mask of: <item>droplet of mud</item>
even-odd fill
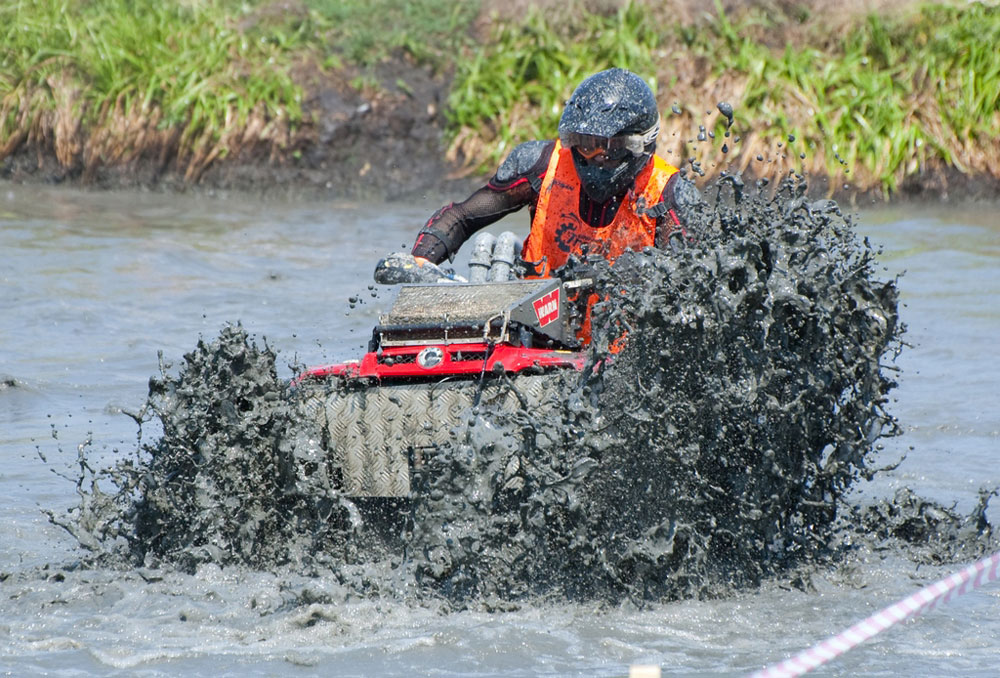
[[[731,127],[733,123],[733,108],[731,104],[727,102],[720,102],[716,104],[720,113],[726,117],[727,121],[727,127]]]

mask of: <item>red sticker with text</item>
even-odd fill
[[[541,297],[533,302],[533,306],[540,326],[543,327],[559,318],[559,290],[557,289]]]

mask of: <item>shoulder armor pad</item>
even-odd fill
[[[530,174],[543,171],[538,167],[544,159],[547,164],[549,154],[554,146],[554,142],[550,140],[533,140],[522,143],[515,147],[500,166],[495,175],[495,183],[502,186],[510,184],[521,178],[530,178]]]
[[[692,209],[703,201],[700,192],[692,181],[678,175],[674,183],[673,190],[673,200],[675,205],[682,210]]]

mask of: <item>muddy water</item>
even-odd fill
[[[815,578],[806,591],[774,584],[724,600],[673,603],[642,609],[559,603],[533,604],[504,612],[448,612],[373,598],[361,599],[334,580],[203,565],[193,576],[156,570],[111,571],[75,568],[80,546],[40,512],[76,506],[77,445],[91,437],[90,463],[99,464],[135,447],[135,422],[116,411],[140,406],[159,352],[172,361],[234,319],[279,352],[279,369],[292,362],[320,363],[360,352],[383,301],[367,289],[373,261],[402,245],[436,205],[264,204],[234,196],[185,197],[138,194],[93,194],[3,185],[0,194],[0,311],[0,454],[5,497],[0,524],[0,665],[11,674],[177,675],[244,674],[623,675],[631,662],[651,662],[680,675],[738,675],[836,632],[945,570],[916,566],[904,557],[882,554],[834,575]],[[967,512],[975,503],[979,487],[1000,485],[995,462],[1000,435],[995,338],[1000,330],[1000,231],[990,209],[918,209],[862,212],[859,230],[885,246],[886,275],[907,271],[900,285],[909,348],[896,362],[903,371],[892,409],[907,435],[888,441],[880,457],[887,465],[907,453],[904,463],[860,489],[862,496],[884,496],[903,486]],[[829,674],[993,675],[1000,624],[992,619],[1000,593],[987,589],[869,644],[841,660]],[[523,231],[524,215],[516,215],[503,225]]]

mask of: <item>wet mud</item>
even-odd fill
[[[229,326],[150,380],[149,400],[135,419],[154,433],[111,469],[91,469],[81,452],[80,506],[68,516],[53,516],[102,562],[193,570],[203,563],[326,575],[358,591],[500,608],[536,597],[617,602],[716,596],[879,550],[903,551],[919,562],[964,562],[996,546],[984,513],[991,491],[969,517],[919,498],[919,488],[864,506],[852,504],[848,492],[892,460],[879,459],[879,440],[900,433],[888,406],[904,329],[898,318],[898,280],[881,278],[877,249],[856,237],[851,219],[831,200],[812,201],[800,176],[777,186],[745,187],[733,176],[720,181],[692,211],[688,230],[667,249],[628,253],[611,265],[598,256],[572,261],[558,275],[595,280],[594,339],[584,371],[555,374],[546,404],[499,412],[480,402],[412,472],[410,496],[404,499],[358,499],[345,496],[323,431],[306,412],[310,389],[278,379],[273,348],[256,343],[240,325]]]

